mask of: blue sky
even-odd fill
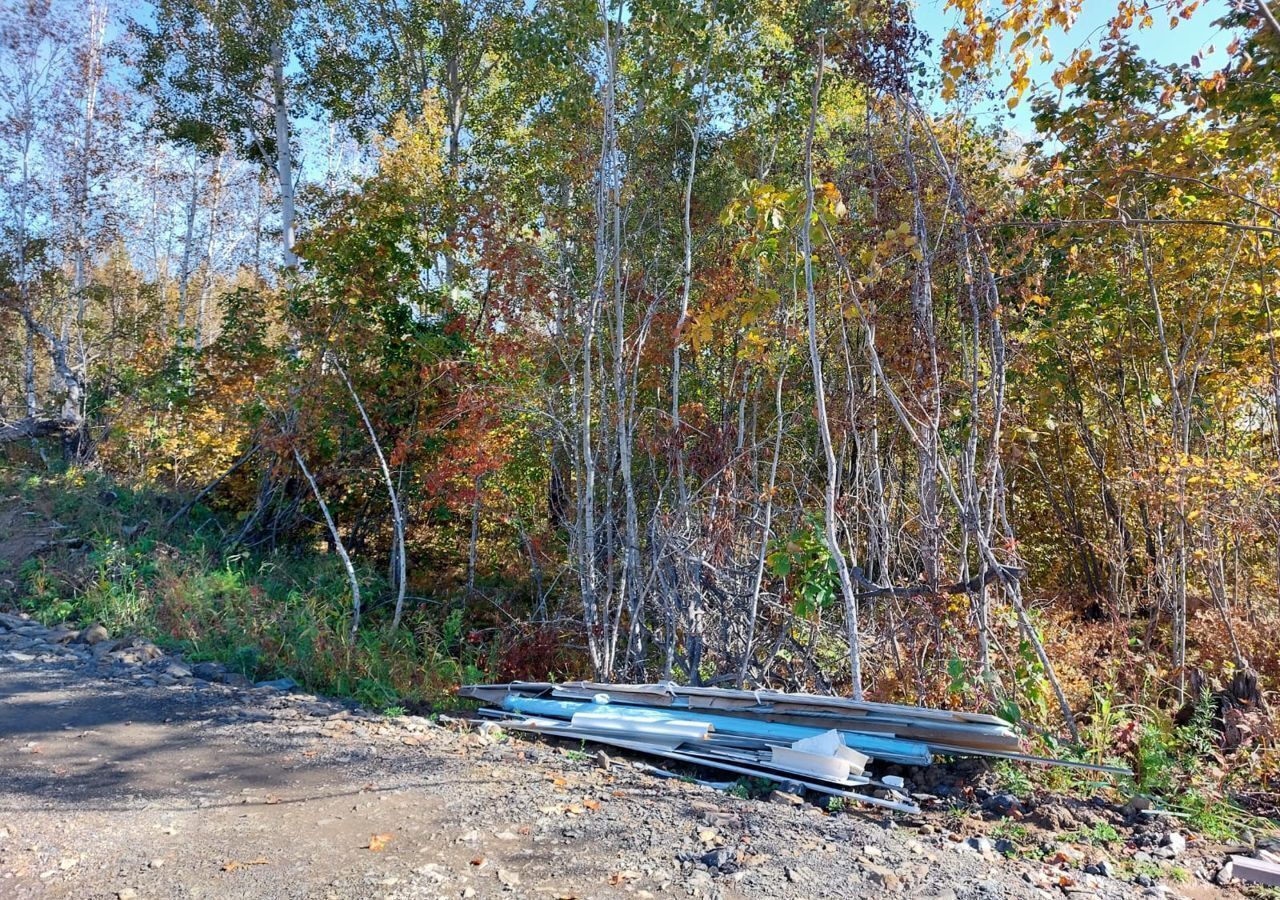
[[[1145,56],[1159,63],[1188,63],[1194,54],[1201,53],[1206,67],[1221,66],[1226,60],[1225,48],[1232,36],[1210,24],[1227,12],[1228,4],[1222,0],[1206,0],[1190,19],[1170,29],[1170,15],[1163,10],[1163,4],[1152,1],[1154,25],[1150,29],[1132,31],[1130,37]],[[1106,35],[1108,21],[1116,9],[1116,0],[1083,0],[1083,9],[1077,21],[1067,34],[1057,30],[1049,37],[1056,61],[1048,64],[1034,63],[1030,73],[1034,87],[1052,86],[1050,78],[1060,59],[1065,61],[1076,48],[1094,46]],[[956,13],[944,10],[944,0],[918,0],[916,15],[918,25],[933,39],[935,53],[944,35],[960,19]],[[1029,104],[1024,100],[1010,116],[1004,102],[998,101],[973,109],[972,113],[985,121],[996,123],[1029,136],[1034,133]],[[996,84],[1002,88],[1008,81],[1003,75]],[[1211,45],[1215,53],[1204,54]]]

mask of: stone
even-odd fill
[[[194,676],[208,681],[215,681],[220,679],[226,673],[226,668],[221,663],[206,661],[195,663],[191,668]]]
[[[793,793],[780,790],[772,790],[768,797],[769,802],[781,805],[787,805],[797,807],[803,804],[803,798]]]
[[[1167,848],[1171,851],[1172,857],[1177,857],[1186,851],[1187,843],[1185,836],[1176,832],[1167,832],[1161,840],[1161,848]]]
[[[255,687],[260,688],[266,688],[282,692],[287,692],[291,691],[298,686],[296,682],[288,677],[257,682]]]
[[[97,642],[90,645],[90,651],[95,660],[106,661],[106,657],[115,650],[118,642],[107,638],[102,638]]]
[[[709,868],[720,868],[733,860],[735,854],[727,848],[721,847],[713,850],[707,853],[701,857],[701,862]]]
[[[1066,807],[1060,804],[1047,804],[1037,808],[1034,817],[1037,822],[1049,831],[1066,832],[1076,829],[1079,823],[1075,815]]]
[[[1116,867],[1109,859],[1103,858],[1085,865],[1083,870],[1085,873],[1108,878],[1114,878],[1116,874]]]
[[[1126,816],[1133,816],[1152,807],[1152,801],[1148,798],[1142,795],[1135,795],[1127,801],[1121,810]]]
[[[227,672],[222,677],[222,681],[229,686],[235,688],[248,689],[254,686],[252,681],[242,674],[233,672]]]
[[[1083,862],[1085,858],[1085,853],[1071,844],[1059,842],[1053,846],[1053,860],[1060,863],[1068,863],[1074,865]]]
[[[164,675],[175,679],[188,678],[192,676],[192,670],[183,664],[175,662],[170,662],[163,671]]]
[[[521,880],[519,874],[516,872],[502,868],[498,868],[496,874],[499,881],[508,888],[512,888],[520,884]]]
[[[449,880],[450,876],[448,872],[442,865],[434,863],[428,863],[416,870],[420,874],[425,876],[433,880],[437,884],[443,883]]]
[[[994,854],[996,849],[994,844],[987,838],[983,836],[975,836],[969,838],[964,842],[964,846],[976,851],[983,856],[988,856]]]
[[[134,643],[138,657],[145,661],[152,661],[163,658],[164,654],[157,646],[149,641],[139,641]]]
[[[893,892],[899,890],[901,883],[898,875],[889,868],[865,862],[862,867],[868,881],[886,891]]]
[[[984,803],[984,808],[1002,817],[1019,814],[1023,811],[1023,805],[1017,797],[1009,793],[1001,793],[993,796]]]
[[[1221,886],[1228,886],[1234,878],[1234,863],[1229,858],[1228,861],[1219,869],[1214,878],[1215,883]]]
[[[95,623],[88,628],[82,631],[76,639],[76,642],[86,644],[92,646],[107,640],[110,636],[106,628],[99,623]]]
[[[126,888],[117,892],[116,897],[117,895],[118,900],[138,900],[139,894],[134,888]]]
[[[608,754],[603,750],[598,750],[595,755],[595,765],[607,773],[610,769],[611,765],[611,760]]]

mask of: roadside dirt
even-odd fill
[[[948,833],[938,817],[910,818],[854,809],[831,814],[813,806],[741,800],[709,787],[645,775],[630,759],[613,758],[604,769],[593,753],[409,717],[391,719],[334,701],[266,687],[221,683],[216,667],[187,664],[144,643],[50,630],[19,617],[0,615],[0,898],[441,897],[891,897],[950,898],[1167,896],[1163,889],[1078,872],[1054,881],[1041,861],[1009,860]]]

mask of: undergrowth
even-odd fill
[[[231,524],[199,506],[167,532],[163,526],[177,508],[173,499],[143,489],[131,490],[85,470],[38,474],[0,465],[0,491],[34,515],[20,521],[9,515],[9,534],[0,531],[0,604],[16,605],[47,624],[101,622],[113,635],[140,634],[195,661],[215,660],[252,679],[289,677],[311,691],[352,698],[393,715],[442,702],[460,682],[572,675],[572,650],[561,636],[545,631],[516,632],[500,617],[451,597],[409,606],[401,629],[389,632],[390,602],[384,577],[366,568],[359,573],[367,602],[364,625],[353,644],[349,639],[350,597],[345,574],[337,558],[314,547],[267,552],[228,548],[221,539]],[[1273,826],[1233,800],[1235,789],[1273,784],[1276,761],[1256,746],[1233,752],[1221,750],[1208,698],[1185,725],[1174,725],[1168,708],[1157,707],[1160,685],[1134,683],[1132,673],[1115,672],[1123,683],[1095,678],[1079,746],[1064,745],[1042,734],[1032,740],[1034,753],[1132,767],[1134,779],[1116,779],[1085,771],[998,764],[996,773],[1005,790],[1023,798],[1038,790],[1069,795],[1110,794],[1118,803],[1137,793],[1149,796],[1196,832],[1225,841],[1247,829],[1270,830]],[[19,529],[33,524],[64,540],[53,549],[8,560],[3,550],[21,545]],[[733,791],[750,795],[764,789],[744,778]],[[1091,832],[1079,838],[1104,845],[1117,836]]]
[[[1113,778],[1086,770],[1055,767],[1040,769],[1000,762],[994,770],[1003,789],[1023,798],[1037,790],[1075,796],[1109,795],[1119,804],[1136,795],[1148,797],[1157,808],[1173,813],[1190,831],[1223,841],[1235,840],[1248,829],[1261,834],[1275,830],[1277,823],[1246,808],[1236,797],[1238,791],[1268,785],[1276,778],[1275,761],[1258,743],[1230,750],[1222,748],[1221,736],[1214,726],[1214,697],[1203,694],[1186,724],[1176,724],[1168,711],[1143,703],[1116,704],[1114,688],[1106,683],[1096,689],[1087,715],[1082,717],[1080,746],[1065,745],[1043,735],[1035,740],[1035,752],[1063,759],[1131,768],[1134,776]],[[1073,835],[1078,841],[1104,845],[1120,838],[1108,824]]]
[[[126,489],[90,472],[75,470],[57,474],[32,474],[0,469],[0,489],[36,514],[24,522],[79,541],[17,561],[1,559],[0,601],[23,609],[45,624],[101,622],[113,635],[141,635],[194,661],[215,660],[252,679],[290,677],[309,690],[352,698],[377,709],[440,703],[462,681],[483,680],[496,664],[496,643],[464,633],[464,609],[459,605],[443,616],[437,607],[412,607],[398,632],[387,631],[386,583],[376,572],[361,571],[362,591],[373,600],[354,644],[349,641],[350,597],[345,574],[335,556],[306,548],[264,552],[223,549],[215,538],[220,526],[212,512],[198,508],[166,534],[161,525],[172,513],[174,503],[161,495]]]

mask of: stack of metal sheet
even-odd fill
[[[919,811],[902,792],[900,778],[873,779],[866,770],[871,761],[912,766],[929,765],[935,755],[980,755],[1125,773],[1123,769],[1033,757],[1022,753],[1020,738],[1005,721],[989,715],[805,694],[732,690],[661,684],[613,684],[578,681],[560,684],[520,682],[498,685],[465,685],[459,695],[500,706],[480,714],[503,719],[507,728],[594,742],[746,775],[796,783],[808,789],[903,811]],[[856,787],[873,788],[874,794],[855,792]]]

